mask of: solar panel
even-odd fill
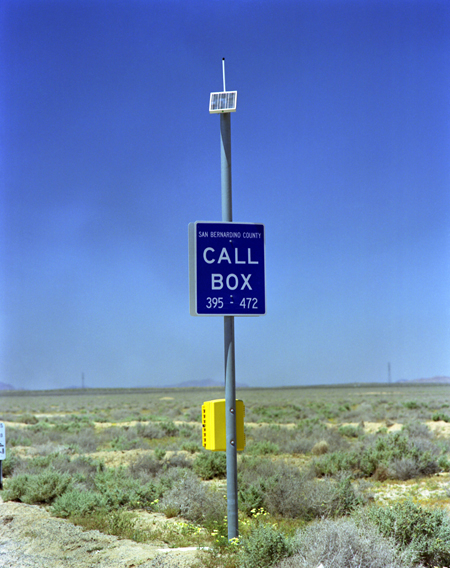
[[[236,111],[237,91],[231,91],[229,92],[225,92],[211,93],[210,98],[209,113],[227,113]]]

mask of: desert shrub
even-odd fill
[[[267,493],[264,502],[265,506],[270,513],[287,517],[298,518],[309,520],[316,518],[324,518],[341,516],[353,512],[363,501],[362,497],[357,495],[348,476],[337,479],[328,478],[321,480],[283,477],[279,479],[276,484],[271,484],[267,489]]]
[[[264,486],[260,483],[256,482],[255,484],[250,484],[243,488],[238,488],[239,502],[239,509],[249,516],[251,515],[252,511],[257,510],[264,507],[265,501],[265,495]]]
[[[292,453],[292,446],[297,435],[296,429],[288,429],[279,425],[270,425],[251,429],[247,435],[247,446],[246,453],[263,455],[271,453]]]
[[[326,479],[329,488],[323,489],[324,481],[313,481],[316,485],[315,497],[312,501],[312,512],[317,518],[320,514],[320,518],[343,516],[351,513],[366,502],[366,498],[356,489],[348,475],[343,474],[334,479]]]
[[[166,454],[166,450],[165,450],[161,448],[156,448],[154,452],[156,459],[160,461],[163,460]]]
[[[304,411],[296,405],[286,404],[280,405],[266,405],[254,406],[246,410],[247,418],[249,421],[273,423],[273,422],[280,423],[287,423],[304,418]]]
[[[186,451],[192,454],[195,453],[200,452],[202,447],[198,442],[192,441],[184,441],[181,446],[181,450]]]
[[[189,422],[197,422],[201,424],[202,418],[202,416],[197,407],[195,407],[188,409],[184,414],[183,419]]]
[[[404,407],[411,410],[418,409],[421,407],[421,404],[415,401],[407,401],[403,403]]]
[[[20,416],[16,419],[16,422],[18,422],[31,425],[37,424],[40,420],[35,416],[31,414],[25,414]]]
[[[120,434],[110,440],[110,449],[118,451],[124,451],[132,449],[141,448],[147,446],[143,440],[136,436],[135,431],[131,429],[121,429]]]
[[[340,519],[338,520],[325,520],[317,522],[308,526],[297,534],[294,545],[296,550],[295,554],[279,563],[276,568],[308,568],[322,566],[336,568],[410,568],[411,564],[401,556],[392,540],[384,537],[372,526],[359,525],[352,519]]]
[[[417,560],[422,562],[427,566],[448,566],[450,562],[450,518],[447,512],[441,509],[427,509],[410,501],[397,503],[389,507],[370,507],[365,514],[367,519],[375,525],[382,534],[393,538],[401,550],[413,549]]]
[[[161,421],[157,422],[151,422],[144,424],[138,424],[136,428],[138,435],[147,438],[153,438],[157,439],[159,438],[176,436],[179,432],[179,428],[171,421]]]
[[[269,450],[269,453],[305,453],[309,452],[316,442],[325,439],[330,445],[334,449],[341,447],[343,442],[342,437],[337,434],[335,430],[328,428],[317,420],[306,419],[299,422],[295,428],[287,428],[279,425],[261,426],[250,430],[248,434],[249,442],[247,452],[254,452],[263,455],[264,448],[273,448],[274,451]]]
[[[144,424],[137,424],[135,430],[137,436],[149,439],[160,439],[165,437],[169,437],[177,435],[179,430],[177,426],[172,422],[151,422]]]
[[[116,406],[112,408],[111,407],[107,407],[110,412],[108,413],[109,417],[109,421],[114,423],[127,422],[131,421],[135,418],[129,408],[125,408],[125,405],[121,404]]]
[[[154,476],[142,476],[142,470],[136,468],[134,477],[127,468],[107,468],[98,463],[94,474],[93,469],[95,462],[89,462],[81,466],[81,472],[78,465],[71,462],[73,468],[78,470],[73,477],[73,491],[68,495],[64,494],[54,502],[53,514],[65,517],[76,517],[78,522],[82,516],[97,514],[101,510],[103,514],[113,511],[138,508],[154,509],[156,501],[164,495],[180,478],[188,470],[181,468],[172,468],[165,472],[162,467],[155,473],[164,473],[160,477]]]
[[[93,429],[94,425],[93,421],[86,415],[74,414],[76,415],[64,416],[60,421],[56,421],[53,429],[60,432],[65,433],[77,433],[84,429],[89,428]]]
[[[326,440],[322,440],[318,442],[317,441],[314,445],[311,450],[314,455],[322,455],[328,453],[329,449],[329,446]]]
[[[80,516],[75,514],[71,516],[71,521],[82,526],[88,530],[97,530],[103,533],[117,536],[123,539],[130,539],[136,542],[148,542],[151,538],[151,534],[146,530],[142,530],[139,526],[138,520],[133,512],[125,511],[105,511],[101,509],[96,512]]]
[[[267,441],[261,441],[252,443],[247,447],[246,452],[252,455],[264,455],[275,454],[279,453],[279,446],[271,441],[265,440]]]
[[[58,517],[67,518],[74,516],[84,516],[96,513],[101,509],[108,509],[105,496],[97,492],[88,490],[82,491],[78,489],[74,489],[65,492],[64,494],[56,498],[51,508],[52,514]]]
[[[52,461],[52,467],[56,470],[62,473],[67,473],[71,475],[74,481],[78,483],[82,483],[83,487],[88,488],[93,488],[94,486],[93,479],[98,471],[103,471],[105,468],[103,462],[95,460],[87,456],[81,456],[71,459],[67,456],[61,456]]]
[[[433,412],[432,419],[434,421],[439,421],[450,422],[450,416],[442,412],[435,412],[434,414]]]
[[[336,451],[349,448],[349,443],[337,429],[328,427],[317,419],[306,419],[300,421],[294,429],[283,429],[278,441],[277,442],[282,452],[287,453],[302,454],[311,452],[314,445],[324,440],[328,445],[330,451]]]
[[[126,468],[110,468],[103,471],[98,471],[93,480],[95,489],[105,497],[106,506],[110,509],[116,509],[120,507],[134,508],[143,507],[151,507],[152,503],[155,499],[160,497],[163,485],[157,483],[149,482],[143,484],[137,479],[130,477]]]
[[[176,482],[170,490],[166,492],[162,499],[158,504],[159,510],[170,516],[180,515],[185,518],[194,522],[211,525],[215,522],[223,521],[226,511],[226,502],[222,494],[205,485],[191,472],[185,471],[181,478]]]
[[[323,403],[317,410],[317,414],[325,419],[330,420],[334,419],[338,416],[340,412],[338,408],[337,409],[333,403],[331,404]]]
[[[293,517],[299,514],[297,502],[292,500],[295,490],[305,478],[298,468],[289,465],[283,461],[273,461],[256,456],[249,458],[243,458],[238,468],[238,483],[241,508],[249,515],[252,509],[263,507],[272,512]]]
[[[3,494],[4,501],[19,501],[30,504],[41,503],[50,503],[56,498],[61,495],[70,488],[72,481],[70,474],[62,474],[50,468],[48,468],[38,474],[20,474],[10,479],[6,490]]]
[[[122,429],[115,426],[106,428],[102,428],[97,432],[95,432],[95,436],[97,440],[97,450],[104,447],[108,447],[112,440],[114,440],[120,437],[123,431]],[[75,441],[75,438],[72,439]]]
[[[80,429],[76,435],[72,434],[65,439],[65,441],[69,446],[72,449],[80,453],[92,453],[96,451],[98,447],[99,443],[99,438],[96,436],[94,428],[87,427]]]
[[[166,422],[162,422],[160,425],[163,431],[165,436],[172,437],[178,435],[179,431],[179,428],[172,421],[168,421]]]
[[[176,452],[167,458],[165,464],[165,468],[175,468],[192,469],[192,461],[188,459],[185,455],[180,453]]]
[[[269,568],[282,559],[292,554],[293,550],[291,539],[287,538],[285,535],[270,525],[259,524],[248,536],[242,539],[238,559],[239,566],[243,568],[260,568],[265,567]]]
[[[351,425],[347,424],[348,425],[343,425],[338,428],[338,431],[340,435],[351,438],[356,438],[360,437],[364,434],[364,430],[360,425],[356,426]]]
[[[222,478],[226,476],[226,457],[225,452],[206,452],[206,451],[197,455],[193,464],[193,468],[196,474],[200,476],[202,479],[207,480],[215,478],[215,477]]]
[[[130,475],[134,478],[152,478],[156,476],[163,468],[163,464],[152,455],[147,454],[145,455],[139,456],[136,460],[131,463],[129,467],[129,471]]]
[[[24,446],[32,446],[32,441],[31,437],[25,429],[19,428],[9,427],[7,431],[7,444],[9,447]]]
[[[36,421],[38,422],[33,422],[28,426],[27,431],[35,435],[37,439],[41,440],[43,438],[36,435],[40,434],[44,434],[48,436],[49,432],[57,432],[57,429],[46,421]]]
[[[284,461],[273,462],[269,459],[258,456],[252,456],[244,455],[238,465],[238,476],[239,508],[250,516],[252,509],[258,509],[265,505],[266,489],[273,476],[284,470],[285,465]]]
[[[438,459],[437,463],[439,468],[443,471],[445,472],[449,472],[450,470],[450,462],[447,457],[448,456],[442,455],[438,458]]]
[[[51,453],[44,456],[37,456],[33,458],[21,460],[19,464],[16,467],[14,472],[15,476],[27,473],[25,474],[35,475],[39,474],[50,467],[53,461],[57,459],[58,454]],[[65,455],[63,459],[69,459]]]
[[[283,443],[289,436],[293,431],[292,429],[289,430],[285,427],[281,426],[277,424],[278,425],[260,425],[259,427],[249,430],[248,437],[255,442],[268,441],[279,445]]]
[[[425,439],[430,440],[434,437],[433,433],[428,426],[428,425],[418,421],[412,421],[404,424],[401,431],[407,435],[411,440],[421,439]]]
[[[9,451],[6,456],[2,463],[2,475],[5,477],[11,477],[14,471],[19,465],[22,461],[13,452]]]
[[[161,498],[169,490],[181,479],[186,475],[192,474],[192,469],[189,469],[181,467],[164,467],[160,475],[156,477],[154,481],[156,489],[158,494],[158,498]]]
[[[50,468],[60,473],[66,473],[71,475],[74,481],[84,480],[93,476],[97,471],[103,467],[102,462],[96,461],[86,456],[81,456],[73,458],[65,454],[52,453],[44,456],[39,456],[29,459],[18,460],[14,470],[14,475],[25,474],[37,475],[41,473],[45,470]]]
[[[401,479],[409,479],[408,475],[415,477],[422,475],[429,475],[438,471],[437,456],[440,452],[438,448],[425,439],[411,440],[405,432],[396,432],[378,436],[368,442],[363,446],[359,445],[353,450],[346,452],[334,452],[318,458],[314,461],[313,466],[317,475],[334,475],[341,471],[351,471],[355,474],[369,477],[375,474],[381,479],[379,472],[383,471],[387,478],[396,478],[399,474]]]
[[[406,480],[415,478],[420,476],[420,470],[417,463],[414,459],[408,458],[402,458],[398,459],[393,459],[386,471],[387,476],[386,479],[392,478],[402,480]],[[378,480],[382,481],[380,474],[377,477]],[[377,469],[375,473],[379,470]]]
[[[298,424],[294,431],[296,435],[295,440],[298,442],[302,440],[304,444],[306,440],[309,442],[307,452],[311,451],[315,444],[324,440],[328,445],[328,450],[331,452],[349,449],[349,442],[338,429],[328,427],[324,424],[317,421],[318,420],[307,419]]]
[[[339,451],[333,452],[316,459],[313,463],[313,465],[316,475],[320,476],[335,475],[340,472],[345,471],[351,471],[356,469],[359,464],[359,453],[355,451],[348,452]]]
[[[358,422],[364,420],[371,420],[376,418],[376,411],[374,407],[368,402],[364,401],[359,404],[353,408],[350,412],[346,413],[346,419],[354,422]]]
[[[119,537],[133,540],[136,542],[147,542],[149,539],[148,531],[140,529],[138,526],[138,521],[134,513],[126,511],[114,511],[107,515],[98,516],[96,520],[99,525],[99,530],[108,534],[115,535]]]
[[[309,471],[303,471],[284,462],[271,462],[266,460],[252,458],[253,460],[242,460],[238,472],[239,503],[240,509],[250,516],[252,509],[258,509],[262,507],[272,514],[290,518],[298,518],[309,520],[319,517],[331,517],[348,514],[362,503],[362,497],[356,493],[348,477],[342,476],[335,479],[328,478],[321,480],[312,478]]]
[[[438,471],[437,463],[432,455],[430,451],[423,452],[405,435],[400,432],[396,432],[385,436],[381,436],[376,439],[374,444],[364,449],[361,458],[359,466],[364,475],[368,476],[373,475],[379,464],[389,465],[399,460],[412,460],[416,466],[416,473],[415,478],[419,475],[429,475]]]
[[[177,453],[177,452],[164,460],[158,458],[155,450],[155,455],[147,454],[140,456],[133,462],[129,465],[129,472],[132,477],[141,479],[142,480],[155,478],[163,472],[167,472],[170,468],[188,469],[192,468],[192,464],[190,460],[187,459],[185,455]]]
[[[179,430],[177,435],[187,440],[192,441],[198,441],[201,437],[201,429],[196,425],[186,424],[186,423],[179,426]]]
[[[314,445],[314,441],[308,438],[304,438],[300,435],[297,434],[295,437],[288,441],[285,447],[286,449],[286,453],[294,454],[304,454],[309,453]]]

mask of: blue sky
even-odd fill
[[[236,318],[236,381],[255,387],[387,380],[389,362],[393,380],[450,375],[450,5],[447,1],[235,0],[146,1],[125,0],[4,0],[0,6],[1,292],[0,380],[20,388],[57,388],[81,383],[81,373],[91,387],[163,386],[189,380],[223,379],[223,318],[190,317],[188,278],[188,223],[199,220],[221,221],[219,117],[208,113],[209,92],[222,90],[222,57],[226,58],[226,89],[238,91],[237,112],[231,116],[234,221],[265,223],[267,315],[259,318]]]

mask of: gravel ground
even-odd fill
[[[146,544],[138,544],[132,541],[102,534],[98,531],[87,531],[64,520],[54,518],[46,511],[37,506],[11,502],[3,502],[0,497],[0,568],[171,568],[190,568],[195,563],[196,549],[162,549]]]

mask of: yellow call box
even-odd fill
[[[213,451],[226,451],[226,431],[225,408],[225,399],[215,399],[217,400],[206,401],[202,406],[202,444],[205,449]],[[243,451],[245,447],[244,423],[245,407],[242,400],[236,400],[235,410],[236,412],[236,447],[238,451]]]

